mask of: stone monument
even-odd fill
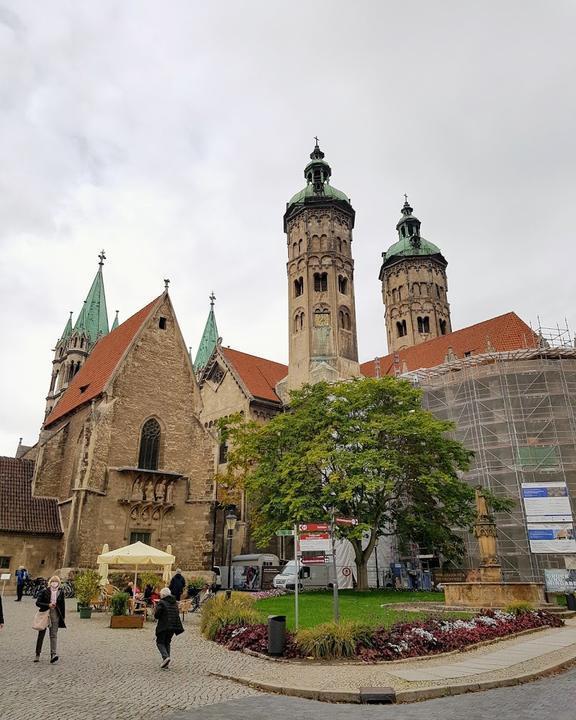
[[[545,603],[543,583],[515,582],[504,582],[497,550],[497,530],[495,522],[481,487],[476,488],[476,502],[477,516],[474,526],[474,534],[479,543],[480,563],[476,579],[460,583],[444,583],[446,606],[477,608],[501,608],[517,602],[527,602],[535,606]]]

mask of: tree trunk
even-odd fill
[[[362,591],[369,589],[368,580],[368,559],[366,558],[359,562],[357,559],[357,590]]]
[[[354,549],[357,571],[357,590],[364,591],[369,590],[368,575],[368,561],[374,549],[376,536],[375,532],[372,531],[370,539],[365,549],[362,549],[362,541],[358,539],[350,539]]]

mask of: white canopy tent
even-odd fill
[[[137,579],[138,569],[143,566],[155,565],[163,567],[163,580],[167,585],[170,581],[172,567],[175,562],[175,556],[171,554],[171,546],[167,546],[167,553],[139,541],[130,545],[110,551],[107,544],[103,547],[102,554],[98,556],[97,561],[101,578],[101,585],[108,584],[108,571],[109,565],[127,565],[135,568],[134,587],[137,587]]]

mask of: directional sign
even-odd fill
[[[302,533],[300,536],[300,543],[299,543],[301,552],[310,551],[318,551],[327,552],[330,548],[330,536],[328,532],[324,533]]]
[[[275,535],[281,537],[293,536],[295,532],[291,529],[280,529],[275,532]]]
[[[325,532],[329,531],[330,527],[328,523],[300,523],[299,526],[299,532]]]
[[[336,517],[335,520],[336,524],[343,525],[355,526],[358,525],[358,519],[354,518],[353,518]]]
[[[324,552],[311,551],[309,552],[303,552],[301,559],[301,563],[304,565],[324,565],[326,561],[326,557]]]

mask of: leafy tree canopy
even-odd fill
[[[421,407],[421,392],[406,381],[386,376],[378,379],[364,378],[332,385],[320,383],[292,392],[289,412],[278,415],[265,424],[247,423],[239,416],[222,423],[222,432],[231,442],[226,483],[244,488],[249,496],[253,536],[258,542],[266,543],[278,528],[289,527],[295,522],[328,519],[332,508],[339,515],[357,518],[360,525],[338,530],[353,543],[360,575],[365,572],[367,560],[378,537],[395,533],[401,540],[421,542],[455,560],[462,554],[462,541],[454,530],[471,527],[476,517],[474,489],[461,479],[461,473],[468,469],[473,453],[448,436],[454,425],[437,419]],[[485,493],[494,511],[509,509],[510,503]]]

